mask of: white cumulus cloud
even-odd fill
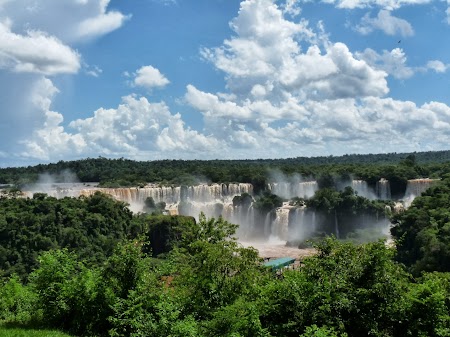
[[[40,73],[48,75],[52,75],[64,73],[76,73],[80,67],[80,55],[68,46],[64,44],[56,38],[40,31],[28,31],[26,35],[15,34],[10,30],[11,22],[0,22],[0,67],[12,69],[18,72]]]
[[[38,128],[23,142],[26,149],[22,154],[23,156],[45,160],[56,160],[60,158],[72,158],[103,155],[113,157],[125,157],[140,159],[150,159],[170,156],[175,157],[186,158],[195,153],[199,154],[205,151],[212,153],[219,148],[219,141],[211,136],[207,136],[185,126],[180,114],[172,114],[165,102],[151,103],[145,98],[132,95],[124,97],[121,104],[116,108],[105,109],[101,108],[95,111],[92,117],[75,120],[69,123],[69,131],[62,126],[63,118],[61,114],[50,110],[51,99],[56,91],[44,90],[47,94],[42,94],[37,96],[45,117],[43,124]],[[47,86],[51,88],[52,84],[46,79]]]
[[[450,26],[450,0],[447,0],[448,7],[446,11],[447,18],[447,22]]]
[[[0,18],[9,17],[12,21],[12,30],[20,34],[28,30],[34,30],[45,31],[47,34],[52,35],[67,43],[76,42],[95,38],[111,32],[121,27],[130,16],[116,11],[107,10],[110,0],[91,0],[87,1],[73,0],[22,0],[20,1],[12,1],[6,2],[3,6],[3,11],[0,12]]]
[[[381,69],[393,77],[399,79],[407,79],[412,77],[415,73],[420,72],[424,73],[431,70],[437,73],[444,73],[450,68],[450,64],[446,64],[439,60],[431,60],[426,63],[426,65],[413,67],[407,65],[407,57],[402,48],[395,48],[390,51],[385,50],[380,54],[370,48],[366,48],[363,52],[356,53],[357,57],[363,60],[375,68]]]
[[[411,67],[407,66],[407,58],[404,52],[401,48],[396,48],[390,51],[384,50],[381,55],[372,49],[368,48],[361,53],[357,53],[357,56],[365,61],[372,66],[383,70],[395,78],[400,79],[406,79],[412,77],[416,71]]]
[[[422,67],[408,66],[406,53],[400,48],[378,52],[369,48],[359,53],[353,51],[345,43],[332,41],[327,33],[323,21],[313,28],[305,18],[297,17],[300,1],[247,0],[242,2],[237,17],[230,22],[233,33],[218,46],[200,49],[201,56],[223,75],[226,83],[225,92],[211,92],[197,84],[188,84],[182,101],[203,115],[203,130],[195,130],[187,125],[180,114],[172,112],[165,102],[154,102],[134,94],[123,97],[118,106],[98,108],[90,117],[65,122],[62,114],[52,110],[52,102],[58,91],[50,79],[43,76],[52,72],[36,71],[32,73],[0,72],[0,78],[5,84],[12,75],[20,77],[20,83],[13,83],[11,90],[24,89],[29,98],[13,105],[7,94],[0,92],[0,99],[17,108],[21,113],[6,108],[9,119],[0,114],[0,131],[12,136],[0,152],[0,156],[9,155],[4,149],[10,148],[23,157],[53,160],[101,155],[139,159],[178,158],[238,158],[283,157],[372,152],[388,152],[447,149],[450,138],[450,107],[444,103],[431,101],[421,105],[388,97],[388,76],[406,80],[418,71],[446,72],[449,66],[442,61],[432,60]],[[104,5],[107,1],[70,0],[69,4],[73,10],[95,5],[95,11],[88,15],[75,13],[76,23],[56,35],[50,29],[43,36],[66,43],[63,37],[73,36],[80,23],[110,13]],[[145,66],[132,73],[125,73],[132,85],[151,89],[165,87],[170,81],[154,66]],[[423,3],[419,1],[327,1],[348,8],[379,6],[391,10],[402,6]],[[399,34],[404,34],[401,22],[388,11],[387,15],[392,30]],[[10,25],[9,32],[23,38],[28,37],[27,31],[20,31],[20,25]],[[27,139],[18,145],[14,133],[20,133],[20,139]],[[101,29],[100,19],[98,28],[91,28],[92,32],[108,32]],[[57,4],[49,0],[43,0],[42,5]],[[86,71],[99,69],[86,67]],[[14,2],[7,2],[5,9]]]
[[[361,53],[354,53],[343,43],[330,41],[322,23],[315,31],[303,18],[292,22],[286,19],[282,8],[267,0],[248,0],[242,2],[238,15],[230,24],[235,34],[218,47],[201,50],[201,55],[223,73],[227,83],[228,93],[211,93],[191,85],[186,86],[185,102],[203,114],[206,133],[215,135],[218,140],[226,144],[237,157],[250,153],[252,157],[272,157],[319,154],[342,154],[352,152],[367,152],[369,143],[371,152],[402,151],[433,148],[445,148],[449,135],[447,130],[450,120],[443,112],[449,108],[444,104],[438,108],[435,104],[419,106],[412,102],[395,100],[386,96],[389,91],[386,79],[388,75],[401,79],[408,78],[421,69],[408,66],[406,54],[399,47],[379,54],[370,48]],[[429,68],[443,69],[441,64],[435,62],[427,64]],[[400,25],[395,19],[394,30]],[[436,132],[441,136],[435,141]]]
[[[107,34],[121,27],[126,18],[128,18],[121,13],[116,11],[108,12],[107,14],[104,10],[96,16],[88,18],[79,23],[76,29],[74,36],[81,39],[86,38],[91,38]]]
[[[357,31],[365,35],[370,33],[376,30],[382,30],[385,34],[393,36],[394,35],[401,36],[405,37],[414,35],[414,31],[410,23],[403,19],[393,16],[390,11],[386,10],[380,10],[377,17],[371,17],[368,13],[361,19],[361,23],[356,28]]]
[[[301,9],[299,5],[299,0],[286,0],[286,2],[282,5],[283,13],[286,14],[290,15],[293,17],[300,15],[301,11]]]
[[[228,87],[237,98],[246,99],[251,92],[254,97],[261,96],[271,99],[284,100],[286,90],[300,99],[311,98],[317,99],[351,97],[380,96],[388,92],[385,72],[371,67],[363,61],[356,59],[344,43],[330,43],[323,29],[323,25],[319,25],[318,32],[314,32],[306,20],[302,19],[295,23],[284,18],[282,10],[269,0],[248,0],[241,3],[239,14],[230,24],[236,35],[230,39],[225,40],[222,46],[201,51],[203,57],[212,63],[218,69],[224,72]],[[304,53],[301,48],[301,42],[311,45]]]
[[[146,88],[146,89],[161,88],[165,86],[171,82],[157,69],[152,66],[148,65],[142,67],[136,71],[135,76],[133,83],[136,86],[140,86]]]
[[[97,66],[91,66],[82,61],[82,56],[76,49],[75,45],[111,32],[121,26],[129,16],[115,11],[108,10],[109,0],[30,0],[10,1],[0,0],[0,82],[5,84],[0,92],[0,100],[2,104],[2,112],[0,116],[0,133],[2,137],[2,154],[7,153],[12,162],[20,164],[24,158],[61,159],[66,155],[75,156],[85,152],[86,143],[82,135],[69,133],[63,128],[64,114],[50,110],[51,102],[58,91],[51,80],[61,74],[77,74],[82,67],[87,75],[98,76],[102,70]]]
[[[428,62],[426,67],[436,72],[437,73],[444,73],[450,68],[450,64],[445,64],[441,61],[437,60],[432,60]]]
[[[86,145],[83,140],[79,135],[71,135],[65,132],[63,127],[60,125],[63,121],[63,116],[59,113],[51,110],[52,101],[58,90],[50,80],[46,78],[42,78],[36,82],[31,98],[35,111],[36,116],[32,119],[37,122],[34,129],[31,134],[26,136],[24,141],[19,142],[24,146],[24,150],[21,152],[21,156],[27,158],[38,158],[43,160],[47,160],[51,159],[58,160],[65,158],[70,152],[72,156],[82,152]]]
[[[415,5],[426,4],[431,2],[434,0],[321,0],[322,2],[336,5],[338,8],[351,9],[360,8],[364,8],[376,6],[384,8],[390,10],[397,9],[403,6],[410,5]],[[309,1],[305,0],[303,1]]]

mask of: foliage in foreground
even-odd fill
[[[429,189],[419,197],[415,198],[411,206],[405,211],[394,216],[393,221],[394,225],[391,231],[393,236],[396,240],[397,250],[397,260],[406,265],[414,275],[420,275],[422,271],[430,272],[435,271],[450,272],[450,179],[448,178],[439,184]]]
[[[39,329],[17,328],[5,326],[0,326],[0,336],[5,337],[69,337],[71,336],[60,331],[55,330]]]
[[[425,274],[419,279],[415,279],[393,260],[393,252],[382,241],[363,245],[339,242],[333,239],[326,239],[317,246],[317,255],[303,260],[304,265],[297,270],[284,272],[281,278],[262,267],[256,251],[241,247],[233,237],[236,227],[221,219],[215,220],[201,217],[200,221],[185,229],[174,248],[160,264],[154,264],[152,259],[143,252],[144,242],[136,240],[119,245],[104,264],[89,267],[73,253],[66,250],[57,250],[44,253],[40,258],[40,265],[30,276],[25,286],[15,275],[0,286],[0,320],[11,323],[32,324],[65,330],[77,335],[118,336],[239,336],[282,337],[297,336],[354,337],[367,335],[384,337],[395,336],[448,336],[450,332],[450,274],[440,273]]]
[[[119,202],[104,194],[98,193],[88,197],[57,199],[37,192],[32,198],[14,198],[0,197],[0,276],[8,276],[14,273],[24,278],[36,267],[39,254],[48,250],[66,248],[77,252],[78,256],[95,264],[103,262],[113,251],[117,243],[128,237],[133,231],[132,215],[125,203]]]

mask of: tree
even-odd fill
[[[157,257],[168,253],[182,241],[182,233],[192,230],[190,228],[196,226],[196,222],[194,217],[178,215],[174,216],[168,215],[157,215],[139,214],[134,217],[133,222],[133,228],[135,228],[136,236],[141,233],[144,237],[146,242],[144,246],[144,251],[150,254],[154,257]]]
[[[31,288],[26,286],[21,283],[20,279],[17,275],[13,275],[0,285],[0,321],[8,323],[17,323],[26,325],[41,320],[42,311],[36,310],[38,301],[38,296]]]
[[[174,256],[180,268],[180,275],[175,278],[175,284],[184,288],[188,295],[190,312],[194,312],[198,317],[205,318],[210,317],[213,312],[221,307],[231,304],[240,296],[254,291],[254,283],[259,274],[259,259],[257,251],[251,248],[243,248],[236,240],[234,236],[237,226],[229,223],[222,218],[214,219],[206,219],[202,213],[198,223],[184,234],[178,249],[174,250]]]
[[[75,254],[71,253],[66,250],[58,250],[43,253],[39,260],[40,267],[30,275],[30,282],[32,287],[39,296],[39,306],[43,311],[43,315],[50,326],[55,326],[59,328],[69,329],[71,326],[70,322],[73,318],[74,310],[71,297],[74,285],[70,282],[83,270],[84,266],[78,262]]]
[[[438,273],[425,273],[419,282],[410,284],[407,296],[410,300],[407,313],[408,325],[408,332],[410,336],[444,337],[450,335],[450,304],[449,300],[450,292],[450,273]]]
[[[259,198],[258,198],[254,204],[255,209],[257,209],[263,213],[264,214],[266,214],[271,211],[278,207],[281,207],[283,203],[283,199],[280,197],[267,191],[263,193],[263,195]]]
[[[333,239],[327,238],[316,246],[318,254],[303,260],[304,265],[298,270],[284,272],[282,280],[274,280],[263,288],[261,316],[263,327],[267,327],[273,336],[298,336],[304,332],[309,337],[312,333],[311,328],[314,324],[322,328],[316,330],[318,337],[320,329],[325,331],[334,329],[338,335],[347,334],[351,337],[372,335],[377,336],[406,336],[403,332],[406,328],[405,316],[407,307],[405,303],[408,284],[408,275],[392,259],[393,253],[382,241],[361,245],[339,242]]]
[[[250,332],[246,335],[263,336],[249,333],[264,330],[254,320],[259,321],[256,308],[247,305],[247,301],[255,296],[257,284],[262,274],[259,265],[260,261],[255,250],[241,247],[234,237],[236,226],[221,219],[207,219],[202,213],[197,223],[191,223],[183,229],[175,247],[158,268],[144,278],[129,292],[127,297],[119,299],[113,306],[114,314],[111,318],[113,329],[109,331],[114,337],[126,334],[137,336],[204,336],[224,335],[228,332],[223,330],[225,316],[229,319],[227,326],[230,336],[237,333]],[[237,315],[246,309],[250,316],[249,320],[243,320]]]
[[[305,331],[300,337],[345,337],[349,336],[345,333],[340,334],[333,329],[334,328],[329,328],[325,326],[319,327],[318,326],[314,324],[314,325],[307,327]]]
[[[393,225],[391,232],[396,241],[397,251],[396,258],[407,266],[413,274],[418,275],[423,271],[450,271],[450,213],[448,208],[450,204],[450,180],[445,180],[440,184],[433,187],[414,200],[412,204],[408,209],[401,213],[394,215],[393,220]]]

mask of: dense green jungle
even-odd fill
[[[0,336],[265,336],[327,337],[392,336],[450,336],[450,151],[437,152],[267,160],[223,161],[170,161],[136,162],[132,160],[99,158],[0,170],[0,249]],[[88,196],[56,198],[41,192],[25,198],[21,193],[23,186],[38,181],[40,174],[50,174],[59,182],[75,177],[82,182],[99,182],[103,187],[137,186],[152,183],[163,185],[193,185],[199,182],[220,183],[242,182],[254,184],[254,197],[244,193],[233,198],[233,207],[252,207],[266,219],[284,202],[313,210],[323,215],[320,235],[313,235],[308,242],[289,242],[314,248],[314,255],[298,257],[299,267],[279,272],[266,267],[256,249],[242,246],[237,239],[238,226],[220,217],[167,215],[163,206],[148,198],[142,212],[132,213],[126,204],[98,191]],[[314,178],[320,187],[310,199],[294,198],[288,201],[266,189],[273,176],[273,172]],[[383,177],[391,182],[392,200],[368,200],[349,187],[339,188],[339,182],[350,178],[365,180],[372,187]],[[431,178],[440,179],[405,208],[394,211],[394,200],[404,192],[408,179]],[[360,221],[369,217],[389,219],[392,240],[358,240],[372,228],[360,228]],[[340,237],[336,238],[334,226],[340,223]]]
[[[450,151],[429,152],[353,155],[306,158],[302,157],[283,159],[235,160],[166,160],[142,162],[124,159],[91,158],[74,161],[61,161],[57,163],[23,167],[0,168],[0,184],[11,184],[19,187],[27,184],[36,182],[41,174],[50,174],[54,176],[56,182],[64,182],[71,179],[74,174],[80,182],[99,182],[102,187],[118,187],[137,186],[155,182],[164,185],[193,185],[199,182],[220,183],[238,182],[245,183],[252,183],[256,192],[262,192],[274,171],[289,175],[299,174],[305,177],[316,179],[321,186],[331,186],[333,178],[347,179],[351,176],[358,179],[363,179],[373,186],[381,177],[390,180],[393,194],[404,188],[407,180],[421,177],[440,178],[450,173]]]

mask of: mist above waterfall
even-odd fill
[[[146,186],[125,188],[109,188],[89,187],[76,184],[77,178],[69,172],[56,176],[48,174],[41,176],[37,184],[29,188],[31,192],[43,192],[56,197],[84,195],[88,196],[100,191],[129,204],[129,208],[135,213],[143,212],[146,199],[151,197],[155,204],[164,203],[165,207],[162,212],[173,215],[179,214],[192,216],[198,219],[200,212],[204,213],[207,218],[222,216],[225,220],[239,225],[237,235],[241,241],[259,243],[270,245],[269,241],[280,243],[280,242],[301,243],[307,240],[333,234],[345,240],[348,236],[377,239],[382,237],[379,222],[384,224],[387,229],[388,220],[380,213],[380,218],[364,211],[364,207],[356,214],[346,211],[348,205],[341,204],[337,214],[334,210],[327,213],[327,209],[318,209],[308,203],[318,190],[317,182],[297,174],[288,176],[278,171],[273,171],[266,190],[287,200],[296,197],[304,198],[306,202],[292,203],[284,201],[280,207],[258,208],[259,197],[254,195],[252,185],[247,183],[209,184],[174,186],[162,186],[158,184],[150,184]],[[353,180],[348,184],[362,197],[371,196],[375,195],[363,180]],[[345,189],[341,192],[330,189],[319,190],[327,193],[350,194]],[[239,196],[247,202],[233,202],[234,198]],[[67,184],[79,187],[70,189]],[[266,197],[272,196],[269,192]]]
[[[338,190],[344,190],[346,186],[352,187],[353,190],[360,196],[366,198],[370,200],[376,200],[377,196],[374,189],[368,185],[369,184],[365,181],[360,179],[356,179],[352,177],[350,180],[345,180],[337,182],[337,186]]]
[[[301,175],[296,173],[291,175],[287,175],[278,170],[272,170],[269,175],[269,183],[268,187],[271,193],[275,194],[285,199],[291,199],[295,197],[308,198],[312,197],[317,190],[318,186],[317,182],[314,180],[302,177]]]
[[[405,207],[409,207],[417,196],[419,196],[424,192],[431,187],[441,179],[437,179],[421,178],[423,179],[418,179],[408,180],[404,198],[403,197],[403,202]]]
[[[38,178],[36,183],[26,185],[21,188],[28,196],[31,196],[35,193],[45,193],[51,196],[59,198],[66,196],[78,196],[80,190],[86,187],[86,183],[81,183],[76,174],[70,170],[66,169],[56,174],[50,173],[45,173],[39,174]]]
[[[46,173],[40,174],[39,173],[38,179],[36,185],[47,185],[59,183],[60,184],[65,184],[78,183],[80,182],[76,174],[70,170],[66,169],[67,170],[63,170],[57,174]]]

